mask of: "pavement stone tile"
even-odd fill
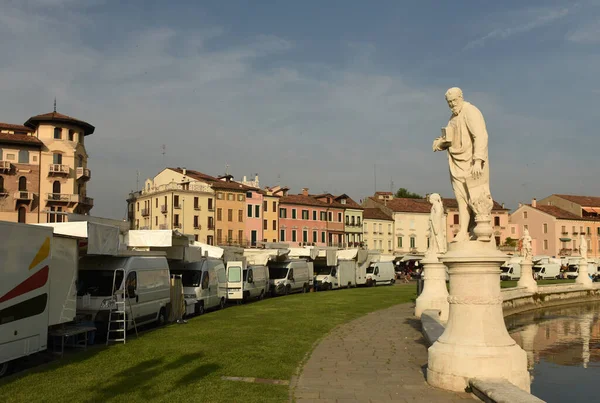
[[[414,308],[414,304],[403,304],[369,314],[335,329],[318,345],[306,363],[294,386],[294,397],[298,403],[357,402],[375,403],[380,402],[462,402],[476,399],[470,394],[449,392],[431,387],[426,382],[423,369],[427,363],[427,350],[419,330],[412,325]]]

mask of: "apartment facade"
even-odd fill
[[[179,168],[166,168],[153,178],[145,180],[144,187],[141,191],[131,193],[128,201],[128,213],[131,229],[166,230],[177,230],[184,234],[193,235],[195,240],[212,245],[215,243],[215,192],[208,178],[216,179],[197,172]]]
[[[365,208],[363,211],[363,242],[365,247],[371,250],[376,250],[385,253],[394,253],[394,219],[379,208]]]
[[[87,166],[88,156],[85,146],[85,137],[92,134],[95,128],[89,123],[55,112],[34,116],[27,120],[23,126],[0,123],[0,173],[2,189],[9,191],[0,193],[0,220],[39,223],[63,221],[64,213],[88,214],[93,206],[93,199],[87,196],[87,186],[92,174]]]
[[[265,241],[264,234],[264,218],[265,214],[264,207],[264,192],[259,189],[251,188],[246,191],[246,214],[245,237],[251,247],[257,246],[257,242]]]
[[[246,236],[246,214],[247,208],[246,199],[246,195],[249,188],[241,183],[234,181],[232,175],[227,175],[219,178],[211,184],[216,194],[216,245],[224,245],[247,246],[250,242]]]
[[[280,196],[278,192],[282,188],[278,186],[271,188],[266,188],[263,192],[263,237],[265,242],[279,242],[279,204]]]
[[[363,242],[363,207],[362,207],[346,194],[342,194],[342,195],[335,197],[335,201],[341,204],[344,208],[344,221],[345,243],[348,247],[359,247]]]
[[[335,247],[346,247],[347,245],[345,241],[345,214],[344,216],[345,206],[337,200],[335,196],[328,193],[327,194],[313,195],[312,197],[319,201],[328,205],[327,212],[327,219],[326,223],[327,231],[328,246]],[[308,188],[303,188],[303,194],[308,194]]]
[[[531,204],[520,205],[510,216],[510,222],[519,229],[520,234],[527,228],[532,239],[533,254],[556,256],[575,256],[579,255],[580,238],[583,233],[588,245],[588,257],[600,258],[600,219],[592,216],[581,217],[569,211],[552,204],[544,204],[533,199]],[[542,199],[544,203],[551,203],[555,199]]]

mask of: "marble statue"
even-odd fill
[[[446,221],[444,215],[444,209],[442,200],[439,194],[435,193],[428,196],[428,201],[432,204],[429,220],[430,238],[430,242],[427,254],[433,257],[446,252],[447,251],[447,247],[445,231]]]
[[[483,115],[477,107],[468,102],[464,101],[461,88],[454,87],[449,89],[445,94],[446,100],[452,112],[448,125],[442,129],[442,135],[434,140],[432,148],[434,152],[447,150],[448,154],[450,175],[453,189],[458,203],[460,229],[453,241],[458,242],[470,240],[473,234],[477,240],[490,242],[493,230],[491,226],[491,210],[493,206],[489,185],[488,135]]]
[[[525,228],[521,240],[521,255],[525,260],[529,260],[532,259],[532,239],[527,228]]]
[[[582,259],[587,259],[587,254],[588,248],[587,241],[584,234],[581,234],[580,237],[580,241],[579,252]]]

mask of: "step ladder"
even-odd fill
[[[124,269],[118,269],[114,271],[113,280],[112,297],[113,301],[110,305],[107,334],[106,339],[106,345],[112,342],[119,342],[126,343],[127,329],[129,320],[132,324],[137,338],[138,332],[134,316],[128,293]],[[122,280],[117,282],[118,277]]]

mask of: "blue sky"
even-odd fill
[[[450,115],[443,96],[448,87],[461,86],[467,99],[482,109],[489,131],[493,198],[514,208],[518,202],[555,193],[599,195],[597,180],[600,138],[597,134],[597,100],[600,95],[600,1],[413,1],[144,1],[60,0],[0,0],[0,89],[0,122],[21,123],[32,115],[51,111],[53,99],[57,96],[58,111],[91,122],[97,130],[86,142],[93,176],[88,193],[95,198],[94,215],[123,218],[127,193],[136,188],[136,172],[140,170],[141,182],[167,166],[183,166],[215,175],[224,173],[226,164],[236,179],[259,172],[262,185],[284,184],[299,192],[301,188],[350,194],[357,201],[373,193],[375,169],[378,190],[402,187],[421,193],[437,192],[452,197],[445,154],[431,152],[431,144]],[[166,157],[161,156],[161,144],[167,144]]]

